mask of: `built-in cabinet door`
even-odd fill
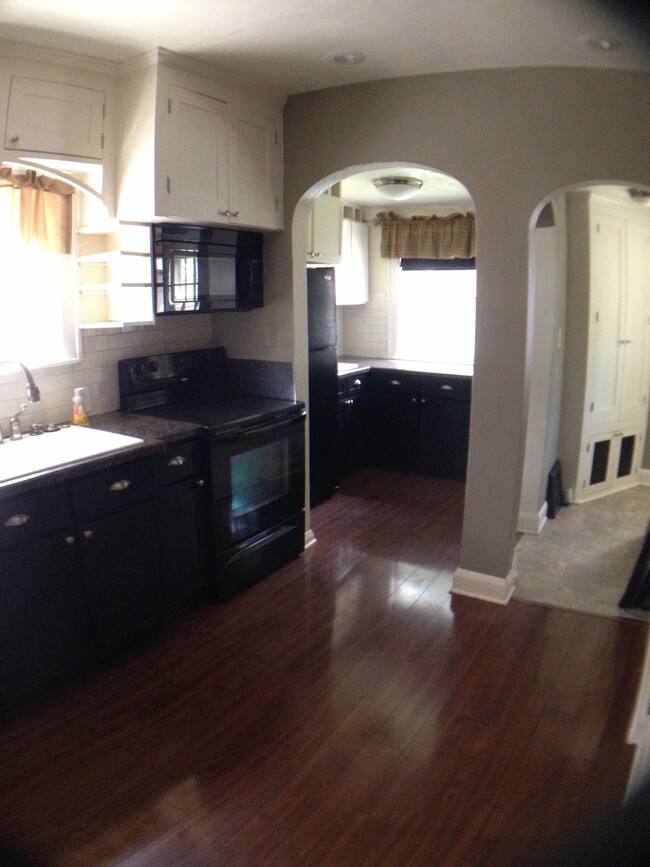
[[[167,109],[164,168],[157,176],[156,211],[158,215],[196,222],[224,220],[228,222],[227,212],[229,208],[228,163],[228,136],[229,108],[228,103],[181,88],[170,85]]]
[[[231,222],[243,225],[273,228],[281,228],[279,192],[277,183],[278,173],[278,155],[279,149],[278,132],[274,118],[231,105],[230,114],[230,131],[229,166],[230,184],[229,209],[232,215]]]
[[[609,434],[596,434],[587,438],[581,496],[591,496],[628,486],[638,472],[642,450],[642,431],[638,428],[620,429]]]
[[[591,232],[590,355],[587,391],[587,426],[592,430],[602,426],[640,418],[647,413],[648,365],[647,360],[648,298],[650,286],[650,230],[648,226],[607,214],[596,212]]]
[[[96,159],[101,159],[103,153],[104,91],[75,85],[13,75],[11,82],[5,136],[5,149],[13,150]]]
[[[314,264],[331,265],[340,263],[342,256],[342,237],[343,203],[341,199],[325,193],[313,205],[308,222],[308,240],[307,261]]]

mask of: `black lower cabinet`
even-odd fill
[[[367,388],[367,372],[342,375],[338,377],[339,400],[338,411],[339,430],[338,445],[339,462],[339,474],[344,477],[367,463],[370,438],[370,425],[369,396]]]
[[[92,637],[95,641],[99,659],[105,661],[139,644],[162,626],[168,614],[169,606],[159,558],[159,534],[155,515],[150,504],[145,502],[118,513],[84,524],[80,542],[80,548],[87,609]]]
[[[19,551],[3,552],[3,566],[0,579],[0,701],[2,716],[7,716],[36,707],[88,672],[92,667],[94,658],[81,594],[73,544],[62,533],[24,545]]]
[[[160,546],[162,571],[168,600],[172,613],[183,610],[205,595],[207,587],[208,561],[208,489],[205,483],[206,468],[199,441],[192,439],[168,447],[157,459],[157,477],[161,480],[162,488],[159,496]]]
[[[471,400],[471,379],[467,377],[372,369],[370,381],[371,411],[370,442],[370,458],[373,465],[385,468],[455,479],[465,479],[468,450]]]

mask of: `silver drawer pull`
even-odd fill
[[[64,540],[67,545],[71,546],[75,544],[75,537],[73,536],[66,536],[65,535]]]
[[[391,380],[389,383],[389,385],[394,386],[401,386],[401,381],[397,380]]]
[[[121,479],[111,484],[108,491],[114,492],[118,492],[126,490],[131,485],[131,481],[127,479]]]
[[[22,513],[17,513],[6,520],[4,526],[7,527],[15,527],[22,526],[30,520],[30,516],[26,514]]]
[[[449,385],[448,386],[447,384],[440,386],[440,390],[451,391],[453,390],[453,387]]]
[[[182,456],[178,455],[171,459],[168,463],[168,467],[176,467],[183,466],[186,462],[186,458]]]
[[[197,479],[195,483],[197,487],[204,487],[205,485],[205,481],[202,479]]]
[[[361,386],[361,384],[362,384],[360,379],[356,379],[353,381],[353,385],[356,386]]]
[[[83,530],[83,535],[86,540],[91,540],[93,537],[93,531],[91,530]]]

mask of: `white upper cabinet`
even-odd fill
[[[340,264],[342,257],[342,232],[344,204],[342,199],[329,194],[324,194],[315,201],[308,220],[308,242],[307,259],[308,263],[327,265]]]
[[[341,264],[336,266],[336,305],[354,305],[367,303],[368,299],[368,223],[343,217],[342,226],[342,255]]]
[[[170,85],[168,93],[165,156],[161,169],[162,188],[157,195],[158,214],[189,221],[208,221],[216,219],[215,214],[227,220],[229,206],[228,149],[229,105],[225,102]]]
[[[14,75],[11,79],[4,142],[5,150],[38,155],[64,156],[84,159],[101,160],[103,155],[104,133],[105,93],[100,90],[66,83]]]
[[[146,220],[168,219],[188,222],[223,224],[248,228],[275,229],[282,227],[281,193],[282,156],[279,131],[281,122],[280,109],[253,101],[245,94],[162,64],[136,70],[124,78],[120,93],[122,100],[118,169],[118,216],[124,220]]]

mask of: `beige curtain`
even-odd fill
[[[7,167],[0,167],[0,195],[11,200],[3,202],[3,210],[8,207],[16,214],[19,227],[20,239],[25,243],[37,245],[42,248],[54,252],[68,254],[72,253],[73,201],[74,188],[65,182],[42,175],[32,170],[19,172]]]
[[[382,226],[381,257],[389,258],[452,259],[457,258],[468,259],[476,256],[475,215],[470,213],[464,214],[453,214],[446,217],[428,216],[403,217],[393,212],[382,212],[377,214],[377,219]]]

